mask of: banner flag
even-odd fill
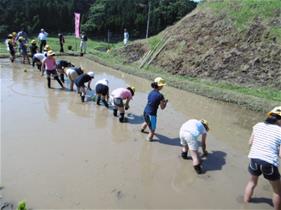
[[[75,36],[78,38],[80,38],[80,13],[74,13],[75,15]]]

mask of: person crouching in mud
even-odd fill
[[[206,145],[207,133],[209,130],[208,122],[207,121],[202,119],[202,120],[191,119],[186,122],[181,126],[179,134],[180,138],[181,145],[183,146],[181,155],[183,159],[187,159],[187,155],[189,150],[193,161],[193,166],[195,170],[198,174],[201,174],[202,172],[201,162],[198,151],[200,144],[198,138],[201,134],[202,136],[202,141],[201,143],[203,154],[205,157],[208,153],[206,149]]]
[[[36,63],[36,65],[39,71],[41,71],[42,64],[44,59],[46,58],[46,54],[42,53],[36,53],[32,58],[32,66],[34,67]]]
[[[125,110],[128,110],[129,108],[129,103],[130,101],[133,97],[135,92],[135,88],[133,87],[129,87],[125,88],[118,88],[112,91],[111,95],[111,99],[113,107],[113,114],[116,118],[118,110],[120,114],[119,121],[120,122],[122,123],[126,121],[125,118]],[[123,99],[124,100],[126,100],[124,105]]]
[[[244,196],[244,202],[250,202],[254,192],[254,190],[257,185],[259,177],[262,173],[266,180],[268,180],[273,190],[273,195],[272,199],[275,210],[281,210],[281,191],[280,174],[278,169],[279,165],[279,158],[281,158],[281,106],[276,107],[268,113],[268,116],[264,122],[260,122],[255,125],[252,132],[251,136],[249,140],[250,150],[248,157],[250,158],[250,162],[248,168],[250,175],[250,179],[246,186]]]
[[[160,92],[162,89],[166,84],[165,80],[160,77],[157,77],[151,85],[153,89],[149,94],[147,100],[147,104],[144,110],[144,114],[143,114],[145,123],[144,121],[141,128],[141,132],[144,132],[148,125],[149,129],[149,133],[146,139],[148,141],[152,141],[155,134],[156,127],[157,123],[157,112],[159,105],[161,109],[165,109],[168,102]]]
[[[56,62],[55,57],[54,59],[55,53],[51,50],[47,52],[47,56],[43,61],[41,69],[42,73],[42,77],[44,75],[44,71],[46,71],[47,74],[47,78],[48,88],[51,88],[51,75],[53,75],[55,80],[59,83],[63,90],[64,88],[64,87],[60,80],[59,80],[56,69]]]
[[[74,81],[74,82],[77,87],[77,89],[80,94],[81,98],[81,102],[84,102],[85,101],[85,97],[87,89],[89,90],[91,90],[91,87],[90,87],[92,79],[94,78],[94,73],[92,72],[87,72],[89,73],[84,73],[78,76]],[[87,83],[88,81],[88,85],[86,89],[86,87],[84,83]]]
[[[84,73],[84,72],[81,67],[68,67],[63,69],[66,76],[69,78],[70,82],[70,90],[73,91],[74,84],[74,80],[80,75]]]
[[[74,65],[69,62],[65,60],[59,60],[56,62],[57,68],[57,70],[59,74],[60,79],[62,82],[63,84],[65,81],[64,77],[65,71],[64,73],[64,68],[69,67],[74,67]]]
[[[97,82],[95,88],[97,97],[96,104],[99,105],[100,105],[100,101],[102,101],[105,106],[106,107],[108,108],[109,107],[108,103],[109,95],[109,89],[108,85],[109,81],[107,79],[103,79],[98,81]]]

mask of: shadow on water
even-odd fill
[[[273,206],[272,199],[268,198],[260,197],[255,197],[257,198],[252,198],[250,202],[255,204],[264,203],[265,203],[271,206],[272,208]]]
[[[221,170],[222,170],[223,165],[227,164],[226,163],[225,158],[227,154],[225,152],[219,151],[211,151],[213,152],[209,153],[206,159],[206,160],[203,161],[203,166],[204,170],[208,171]]]
[[[162,144],[165,144],[173,146],[180,146],[178,147],[182,146],[180,144],[180,139],[178,137],[174,138],[170,138],[166,136],[159,134],[155,134],[155,136],[159,139],[158,142]]]
[[[128,123],[133,124],[140,124],[144,122],[143,116],[141,115],[137,115],[130,113],[128,113]]]

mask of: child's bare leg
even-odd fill
[[[194,170],[199,174],[203,173],[202,172],[200,160],[199,156],[198,151],[194,150],[190,150],[191,158],[192,156]]]
[[[70,90],[73,91],[74,87],[74,81],[72,79],[70,82]]]
[[[141,132],[144,132],[147,127],[148,126],[146,122],[144,122],[141,127]]]
[[[152,131],[150,130],[148,135],[147,138],[148,141],[152,141],[155,134],[155,131]]]
[[[251,177],[249,181],[246,186],[244,193],[244,202],[249,202],[252,197],[254,190],[257,185],[258,180],[258,176],[255,176],[251,175]]]
[[[280,180],[275,180],[277,181],[270,181],[270,183],[273,189],[273,195],[272,199],[275,210],[280,210],[281,208],[281,187]]]

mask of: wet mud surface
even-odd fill
[[[150,142],[145,141],[146,134],[140,133],[140,126],[143,121],[142,115],[150,85],[149,81],[119,72],[82,58],[65,57],[76,65],[81,65],[88,70],[93,70],[96,74],[92,87],[97,80],[106,77],[109,81],[110,90],[128,85],[136,86],[136,93],[126,114],[129,122],[121,124],[104,106],[96,106],[94,102],[81,103],[78,93],[60,89],[56,81],[52,81],[53,89],[48,89],[45,78],[41,76],[37,69],[17,63],[12,64],[6,59],[0,59],[1,105],[1,182],[4,187],[0,191],[3,200],[15,203],[25,198],[29,207],[34,208],[58,209],[63,208],[95,208],[182,209],[271,209],[270,200],[272,193],[269,184],[261,178],[256,190],[254,203],[245,205],[242,201],[244,187],[248,179],[247,165],[248,141],[252,126],[264,118],[263,114],[252,112],[232,104],[227,104],[168,87],[163,88],[163,93],[170,101],[165,111],[159,110],[156,141]],[[198,176],[193,170],[191,160],[183,160],[179,157],[180,149],[178,134],[180,126],[190,118],[204,118],[208,120],[211,128],[207,141],[207,148],[210,154],[204,161],[205,174]]]

